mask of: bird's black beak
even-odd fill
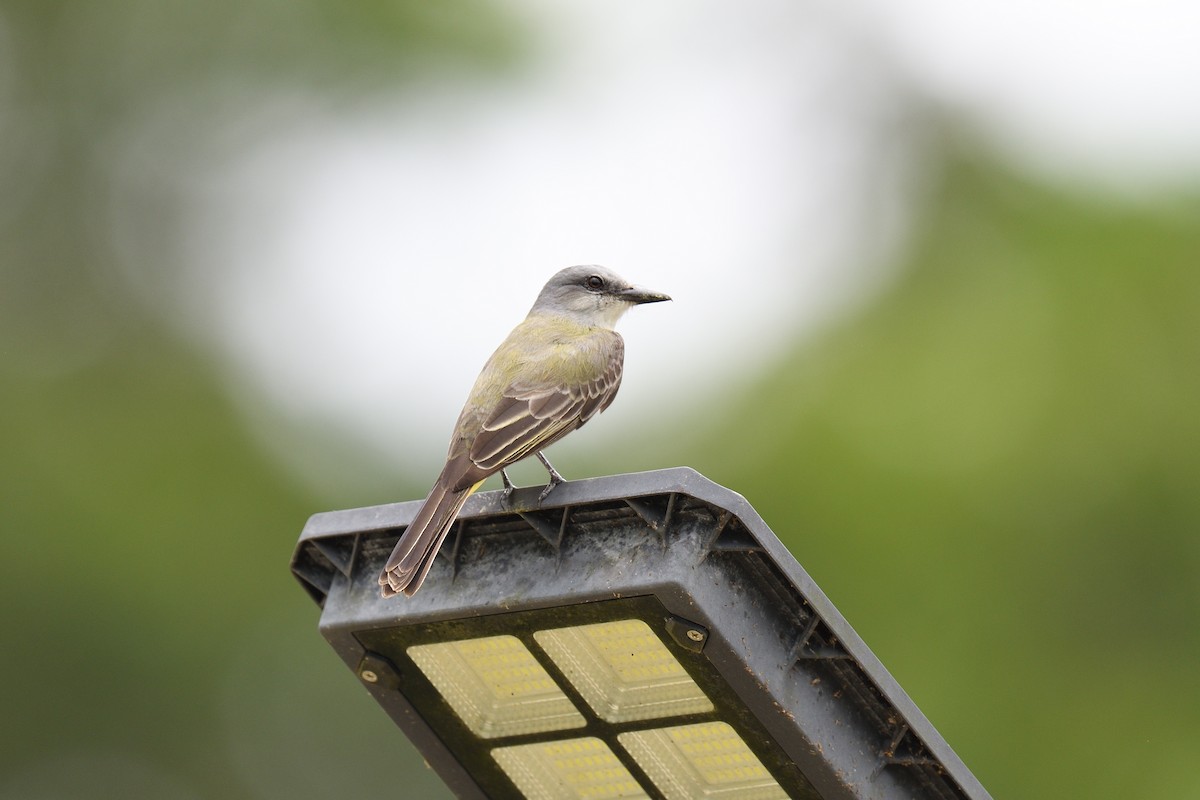
[[[652,303],[665,301],[669,301],[673,298],[665,294],[637,287],[629,287],[629,288],[618,290],[615,294],[629,303],[636,304]]]

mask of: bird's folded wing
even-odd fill
[[[615,397],[621,381],[622,359],[613,358],[602,376],[582,384],[547,386],[531,386],[514,384],[506,389],[498,406],[484,422],[470,449],[470,460],[481,469],[494,470],[511,464],[548,446],[607,407]]]

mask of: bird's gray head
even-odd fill
[[[529,314],[552,314],[569,316],[585,324],[612,328],[623,313],[634,305],[671,300],[669,296],[634,286],[611,270],[600,265],[584,265],[565,268],[551,278],[543,288]]]

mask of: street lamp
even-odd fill
[[[462,798],[751,798],[989,798],[988,794],[744,498],[685,467],[563,483],[539,506],[536,488],[515,491],[507,503],[498,491],[470,497],[421,591],[411,598],[380,598],[376,577],[420,501],[317,514],[307,523],[293,556],[292,571],[322,608],[320,631],[450,788]]]

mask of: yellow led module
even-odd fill
[[[534,639],[551,658],[597,715],[608,722],[625,722],[713,711],[713,704],[646,622],[637,618],[535,632]]]
[[[787,800],[788,796],[732,727],[722,721],[618,734],[618,742],[629,753],[668,800],[698,800],[702,798],[727,798],[739,800]]]
[[[648,796],[607,745],[598,738],[588,737],[499,748],[492,751],[492,756],[525,797],[531,800],[648,800]]]
[[[490,637],[414,646],[407,648],[408,654],[469,729],[479,737],[488,738],[577,728],[585,725],[585,719],[520,640],[510,634]]]

